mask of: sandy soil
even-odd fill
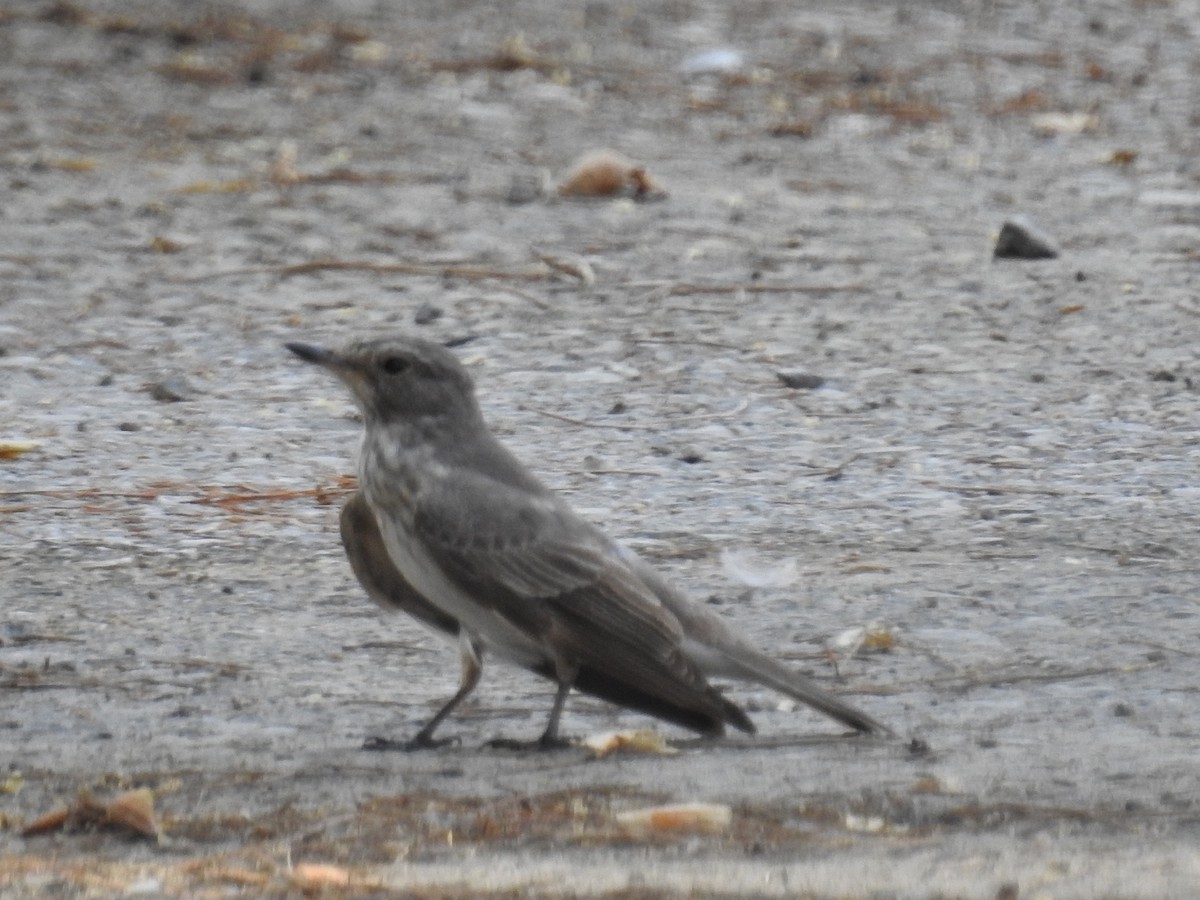
[[[613,3],[308,3],[277,0],[233,6],[159,3],[9,3],[0,14],[0,760],[0,882],[5,896],[284,895],[328,876],[350,894],[914,897],[1152,897],[1188,895],[1199,879],[1197,474],[1200,3],[940,3]],[[460,343],[493,426],[548,482],[776,653],[852,698],[903,735],[897,742],[854,740],[763,690],[730,686],[760,726],[759,738],[704,745],[668,728],[677,756],[523,755],[479,748],[488,737],[537,735],[550,703],[549,685],[493,666],[475,699],[447,728],[462,746],[420,755],[361,752],[367,735],[407,736],[449,692],[458,674],[455,654],[408,622],[376,612],[354,584],[335,533],[359,429],[344,393],[284,352],[283,340],[330,341],[392,330]],[[97,827],[22,836],[30,821],[87,790],[104,799],[136,786],[153,788],[163,834],[156,842]],[[667,199],[562,200],[546,189],[582,153],[605,146],[643,163]],[[614,816],[656,802],[730,803],[733,824],[716,834],[629,835]],[[992,262],[992,239],[1014,214],[1030,215],[1062,245],[1058,260]],[[577,697],[564,722],[575,736],[654,723]],[[731,552],[758,568],[797,574],[751,590],[721,560]],[[854,628],[895,645],[851,654],[841,637]],[[788,389],[781,371],[822,376],[818,389]]]

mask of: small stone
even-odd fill
[[[195,391],[183,376],[172,376],[160,381],[147,385],[147,390],[156,401],[163,402],[181,402],[193,396]]]
[[[1131,705],[1121,702],[1114,704],[1112,712],[1115,717],[1131,717],[1135,714]]]
[[[125,432],[135,432],[141,430],[141,426],[139,424],[131,422],[123,422],[118,424],[118,429]]]
[[[545,191],[545,178],[544,173],[537,171],[524,171],[513,174],[506,199],[509,204],[520,205],[531,203],[536,201],[542,197]]]
[[[414,311],[414,322],[418,325],[425,325],[433,323],[443,315],[442,309],[429,303],[423,303]]]
[[[1015,216],[1004,223],[997,239],[993,255],[993,259],[1019,259],[1032,260],[1057,258],[1059,252],[1052,240],[1026,216]]]
[[[821,376],[809,373],[797,372],[776,372],[777,376],[784,386],[794,389],[811,390],[817,389],[825,383],[825,379]]]

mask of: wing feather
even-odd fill
[[[413,528],[425,551],[451,581],[541,643],[550,658],[601,672],[615,681],[629,684],[679,706],[697,709],[722,721],[729,718],[728,705],[683,650],[683,627],[604,534],[574,514],[565,504],[548,494],[539,495],[500,483],[476,472],[455,471],[454,480],[428,484],[417,494]]]

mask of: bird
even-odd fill
[[[762,652],[724,618],[688,599],[638,554],[574,512],[563,498],[549,489],[498,440],[484,420],[469,371],[447,347],[422,339],[399,335],[351,342],[339,350],[295,341],[284,344],[296,356],[333,374],[348,388],[363,417],[357,489],[348,499],[339,515],[342,542],[354,574],[370,599],[382,607],[406,612],[427,627],[457,641],[462,668],[458,690],[408,742],[371,739],[371,749],[423,749],[447,744],[434,731],[478,685],[487,655],[555,681],[556,691],[547,726],[532,746],[549,749],[567,744],[559,735],[560,716],[571,688],[714,738],[729,727],[751,734],[757,729],[745,711],[710,683],[710,678],[729,678],[761,684],[803,703],[861,733],[891,735],[890,728]]]

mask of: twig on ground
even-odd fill
[[[219,278],[253,274],[273,274],[283,278],[329,271],[362,271],[377,274],[398,274],[479,280],[493,279],[525,281],[542,281],[551,277],[552,271],[546,268],[513,271],[490,267],[455,264],[444,265],[415,263],[378,263],[350,260],[325,260],[285,265],[244,267],[217,271],[182,279],[185,284]]]

